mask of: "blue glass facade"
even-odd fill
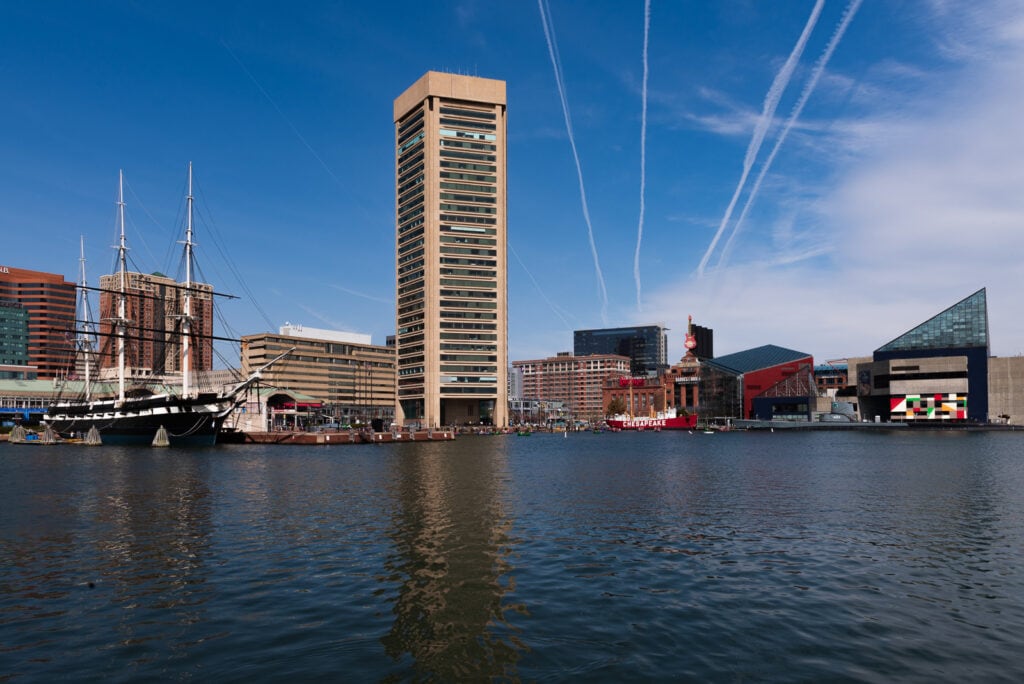
[[[981,348],[989,350],[988,320],[986,290],[983,288],[876,350],[876,361],[878,354],[920,351]]]
[[[29,325],[29,311],[19,303],[0,299],[0,365],[14,365],[23,366],[29,363],[28,347]]]
[[[667,357],[667,336],[665,327],[654,325],[631,327],[584,330],[574,331],[574,355],[578,357],[596,354],[615,354],[629,357],[631,361],[631,374],[642,375],[664,372],[668,368]]]

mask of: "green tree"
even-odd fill
[[[611,416],[625,413],[626,409],[626,401],[621,397],[614,397],[609,403],[607,407],[607,415]]]

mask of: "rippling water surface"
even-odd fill
[[[175,450],[0,445],[0,681],[188,679],[218,681],[309,679],[360,681],[454,680],[1021,681],[1024,675],[1024,435],[987,433],[871,434],[837,432],[700,434],[664,433],[464,437],[453,443],[321,447],[247,446]]]

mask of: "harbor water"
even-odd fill
[[[0,681],[595,681],[1023,681],[1024,668],[1024,433],[781,432],[712,434],[682,432],[460,437],[456,442],[337,446],[226,446],[191,449],[0,445]]]

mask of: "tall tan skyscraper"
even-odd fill
[[[506,90],[504,81],[429,71],[394,101],[396,164],[396,266],[397,270],[396,339],[398,362],[397,421],[432,426],[472,423],[507,425],[507,409]]]

